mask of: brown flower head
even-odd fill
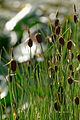
[[[74,71],[72,71],[71,74],[71,76],[75,77],[74,76]]]
[[[60,103],[62,104],[63,102],[63,87],[61,86],[59,86],[58,91],[58,98]]]
[[[55,72],[57,72],[58,68],[57,64],[56,66],[55,64]]]
[[[79,55],[78,53],[77,58],[80,63],[80,54]]]
[[[74,54],[72,52],[72,60],[74,58]]]
[[[74,23],[77,23],[77,15],[75,13],[73,16]]]
[[[65,38],[61,37],[59,39],[59,44],[63,46],[64,44],[64,39]]]
[[[70,50],[71,50],[72,46],[72,41],[70,39],[67,43],[67,49]]]
[[[78,105],[79,105],[79,97],[75,97],[74,100],[75,104]]]
[[[12,75],[10,75],[10,82],[12,82]]]
[[[70,77],[68,77],[68,83],[71,84],[73,83],[73,79]]]
[[[61,86],[59,86],[58,90],[59,91],[57,92],[62,94],[63,92],[63,87]]]
[[[62,104],[63,102],[63,94],[58,93],[58,98],[60,103]]]
[[[59,19],[56,19],[54,22],[55,27],[59,25]]]
[[[60,26],[56,26],[55,31],[55,32],[58,36],[60,32]]]
[[[13,58],[10,62],[10,66],[12,71],[15,72],[16,70],[17,64],[16,66],[16,62]]]
[[[31,48],[33,44],[33,42],[31,38],[29,38],[28,42],[28,46]]]
[[[58,103],[56,102],[58,101],[55,101],[54,106],[55,110],[58,111],[60,110],[60,107]]]
[[[42,37],[41,33],[36,33],[35,36],[38,43],[42,43]]]
[[[71,71],[73,71],[73,67],[71,63],[69,66],[69,67]]]

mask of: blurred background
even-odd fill
[[[80,7],[80,1],[78,0],[0,0],[0,34],[3,30],[5,25],[5,23],[18,13],[24,6],[25,8],[25,4],[29,3],[30,4],[31,4],[33,8],[35,8],[39,7],[42,11],[43,12],[47,15],[48,15],[52,14],[50,13],[55,14],[55,12],[58,8],[60,14],[58,14],[62,16],[62,17],[67,15],[69,12],[69,14],[73,12],[73,4],[75,3],[77,8],[79,9]]]

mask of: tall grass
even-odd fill
[[[2,120],[3,111],[3,107],[5,109],[6,113],[6,120],[56,120],[79,120],[80,115],[80,105],[75,102],[76,97],[80,98],[80,68],[78,69],[77,69],[80,63],[80,62],[77,58],[77,55],[80,54],[79,47],[80,47],[79,34],[79,22],[75,23],[72,22],[71,19],[66,18],[65,27],[64,26],[60,24],[60,26],[63,26],[63,32],[58,35],[56,35],[56,41],[54,38],[54,33],[52,29],[51,23],[50,19],[48,28],[50,28],[51,29],[51,33],[53,36],[54,42],[49,42],[50,36],[51,35],[47,35],[47,37],[45,37],[47,44],[47,49],[45,52],[42,50],[42,57],[44,57],[44,61],[43,62],[39,61],[37,61],[37,57],[36,55],[35,59],[30,58],[30,64],[27,63],[29,62],[19,64],[18,62],[17,64],[17,68],[15,72],[17,74],[12,77],[12,82],[10,82],[10,75],[8,81],[9,92],[9,96],[11,108],[11,113],[7,114],[6,100],[4,97],[0,102],[0,112],[1,110],[0,116]],[[67,49],[67,43],[71,38],[72,42],[72,46],[70,50]],[[60,45],[59,40],[61,36],[64,38],[64,45]],[[26,109],[22,107],[23,105],[27,100],[28,106]],[[72,84],[69,84],[68,79],[70,76],[73,80]],[[72,35],[70,39],[70,31],[72,28]],[[70,70],[70,65],[74,68]],[[54,32],[56,28],[53,26]],[[73,59],[72,57],[73,53],[74,55]],[[43,34],[44,34],[42,30],[41,32]],[[10,68],[10,65],[7,66]],[[9,71],[12,73],[12,70]],[[73,73],[75,74],[73,76],[72,72]],[[41,48],[42,49],[42,45]]]

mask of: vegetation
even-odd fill
[[[49,22],[47,26],[47,31],[51,30],[51,34],[47,34],[49,33],[47,32],[46,36],[40,28],[40,33],[36,32],[35,36],[37,44],[40,44],[42,52],[42,54],[38,55],[35,54],[34,58],[31,57],[31,51],[30,54],[30,60],[25,63],[21,63],[21,64],[16,61],[15,62],[14,56],[13,47],[11,52],[12,54],[12,59],[10,60],[10,64],[8,64],[8,81],[9,93],[8,98],[6,98],[1,99],[0,102],[0,106],[1,112],[0,116],[2,120],[3,110],[5,110],[6,114],[6,120],[79,120],[80,115],[80,106],[79,102],[80,96],[80,50],[79,29],[79,23],[77,15],[75,5],[74,8],[73,22],[71,18],[71,17],[66,16],[65,23],[60,25],[60,21],[58,17],[58,10],[56,14],[56,18],[53,25],[49,18]],[[30,48],[30,52],[33,45],[33,41],[31,37],[30,39],[30,31],[28,30],[29,37],[28,44]],[[42,35],[45,36],[45,43],[47,47],[46,51],[43,51],[42,43],[43,37],[42,39]],[[7,114],[7,99],[8,99],[9,102],[11,107],[11,111],[10,114]],[[42,58],[44,59],[41,61],[37,61],[38,56]],[[27,108],[25,108],[26,106],[27,105],[23,106],[26,100],[28,104]],[[4,51],[7,56],[6,50],[4,47]]]

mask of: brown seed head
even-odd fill
[[[60,26],[56,26],[55,31],[55,32],[58,36],[60,32]]]
[[[70,77],[68,77],[68,83],[71,84],[73,83],[73,79]]]
[[[78,53],[77,58],[80,63],[80,54],[79,55]]]
[[[67,43],[67,49],[70,50],[71,50],[72,46],[72,41],[70,39]]]
[[[55,65],[55,72],[57,72],[58,68],[59,67]]]
[[[75,104],[78,105],[79,105],[79,97],[75,97],[74,100]]]
[[[33,42],[31,38],[29,38],[28,42],[28,46],[31,48],[33,44]]]
[[[71,74],[71,76],[75,77],[74,76],[74,71],[72,71]]]
[[[62,104],[63,102],[63,94],[58,93],[58,98],[60,103]]]
[[[51,37],[53,44],[55,39],[56,41],[56,34],[51,34]]]
[[[12,75],[10,75],[10,82],[12,82]]]
[[[55,27],[59,25],[59,19],[56,19],[54,23]]]
[[[75,13],[73,16],[74,23],[77,23],[77,15]]]
[[[74,58],[74,54],[72,52],[72,60]]]
[[[55,101],[54,106],[55,110],[58,111],[60,110],[60,106],[58,105],[57,101]]]
[[[15,72],[16,70],[17,64],[16,66],[16,62],[13,58],[10,62],[10,66],[12,71]]]
[[[65,38],[61,37],[59,39],[59,44],[63,46],[64,44],[64,39]]]
[[[42,43],[42,37],[41,33],[36,33],[35,36],[38,43]]]
[[[63,92],[63,87],[61,86],[59,86],[58,90],[59,91],[57,92],[62,94]]]
[[[69,67],[71,71],[73,71],[73,67],[71,63],[69,66]]]

